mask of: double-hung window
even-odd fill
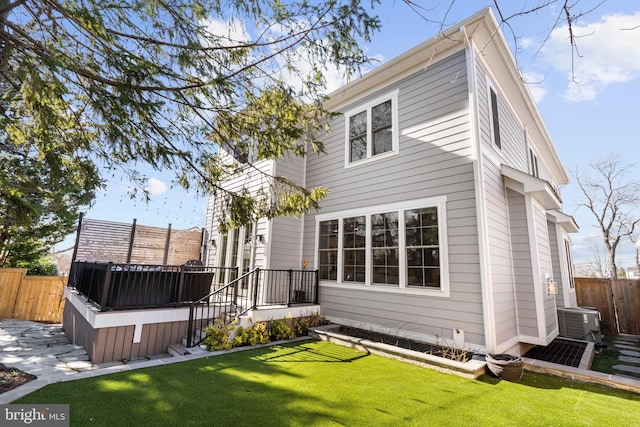
[[[371,235],[373,284],[399,284],[399,245],[398,212],[386,212],[388,213],[375,214],[371,215]]]
[[[338,220],[330,220],[328,221],[324,221],[319,224],[319,239],[318,260],[319,280],[337,280],[338,252]]]
[[[344,218],[343,223],[343,279],[346,283],[348,281],[365,283],[365,257],[366,223],[364,215],[359,217]]]
[[[436,206],[426,208],[409,210],[405,211],[406,254],[407,262],[407,271],[408,275],[407,286],[412,287],[425,287],[438,288],[440,285],[440,265],[439,256],[440,250],[438,232],[438,215]]]
[[[345,114],[346,120],[346,165],[348,166],[357,162],[361,162],[371,159],[379,158],[383,155],[396,153],[398,149],[398,90],[391,94],[376,99]]]
[[[440,296],[448,296],[448,270],[446,228],[446,196],[371,207],[365,209],[318,215],[318,264],[320,280],[327,282],[332,281],[339,285],[365,286],[374,289],[397,289],[431,291]]]

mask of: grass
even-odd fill
[[[282,426],[346,425],[353,426],[415,425],[564,426],[640,425],[640,395],[527,372],[519,384],[484,376],[477,380],[470,380],[320,341],[308,341],[215,356],[202,359],[50,385],[13,403],[49,404],[68,403],[71,409],[71,425],[88,426],[154,426],[158,425],[213,426],[239,425]]]
[[[617,349],[613,344],[615,337],[604,336],[602,342],[608,346],[603,349],[599,353],[595,355],[592,363],[591,370],[606,373],[614,374],[617,372],[613,369],[613,365],[620,364],[618,358],[620,354],[618,347]]]

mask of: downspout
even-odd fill
[[[482,161],[482,153],[479,129],[480,125],[477,104],[477,79],[475,71],[475,63],[476,59],[474,45],[467,35],[465,27],[461,25],[460,30],[467,52],[467,57],[469,96],[469,114],[471,118],[471,138],[473,146],[473,155],[476,207],[476,212],[478,235],[480,274],[480,284],[482,296],[482,306],[486,352],[494,352],[497,346],[496,336],[494,304],[492,283],[490,279],[491,275],[489,260],[489,249],[487,231],[488,227],[486,221],[485,189],[484,185]]]

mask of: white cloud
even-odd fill
[[[149,178],[148,184],[145,188],[151,196],[157,196],[162,194],[167,191],[168,187],[164,182],[156,178]]]
[[[246,42],[250,40],[249,35],[244,25],[237,21],[223,21],[212,18],[203,22],[208,32],[226,39],[223,44],[226,45],[231,45],[236,44],[239,42]]]
[[[534,41],[533,39],[529,38],[521,38],[519,41],[519,47],[523,49],[527,49],[533,45]]]
[[[542,74],[534,72],[522,72],[524,81],[527,85],[536,103],[542,102],[548,91],[544,83],[545,78]]]
[[[640,11],[630,14],[615,14],[603,16],[600,21],[584,25],[576,24],[572,29],[576,42],[577,48],[572,61],[568,27],[564,26],[554,30],[541,52],[545,60],[553,68],[564,73],[570,80],[564,95],[568,101],[584,101],[593,99],[610,84],[627,82],[640,78],[640,20]]]

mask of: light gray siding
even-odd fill
[[[267,189],[268,185],[268,175],[273,173],[274,166],[272,161],[268,160],[264,160],[255,163],[250,166],[248,165],[243,168],[244,172],[233,177],[221,184],[226,189],[230,191],[237,191],[245,186],[253,195],[260,189]],[[224,240],[222,235],[218,231],[220,220],[225,213],[221,204],[221,199],[214,194],[209,197],[208,203],[206,224],[208,237],[207,256],[207,265],[220,265],[220,261],[217,256],[221,250],[221,244]],[[251,267],[266,267],[265,251],[266,247],[262,244],[258,244],[254,235],[252,242],[253,248],[251,252]],[[255,235],[261,234],[267,236],[269,225],[267,219],[261,219],[257,223],[255,228]],[[216,246],[211,244],[211,240],[216,240]],[[251,228],[247,230],[247,235],[254,230]]]
[[[537,315],[536,306],[530,245],[525,200],[524,196],[508,188],[507,193],[512,255],[513,259],[518,321],[520,334],[537,337],[538,333]]]
[[[342,116],[331,121],[331,133],[324,137],[326,154],[319,157],[309,156],[307,166],[307,186],[325,185],[331,193],[321,204],[323,214],[377,205],[447,195],[446,209],[449,264],[450,298],[403,294],[399,292],[320,286],[320,297],[323,313],[327,316],[374,324],[407,332],[413,332],[452,339],[452,328],[464,330],[466,343],[484,345],[484,331],[481,299],[477,229],[465,54],[461,51],[385,88],[341,109],[347,111],[394,90],[399,89],[399,154],[345,169],[345,120]],[[310,260],[315,258],[315,215],[306,215],[303,257]]]
[[[496,335],[496,342],[498,346],[517,336],[518,332],[516,314],[516,304],[513,284],[514,276],[514,268],[511,251],[509,220],[507,209],[505,189],[499,167],[484,158],[483,163],[485,194],[486,217],[489,251],[487,259],[490,264],[491,280],[493,293]]]
[[[475,69],[477,80],[477,91],[479,127],[479,135],[483,148],[493,150],[500,156],[502,163],[519,170],[527,172],[528,166],[527,151],[524,134],[524,128],[518,120],[508,104],[506,96],[488,75],[484,62],[476,56],[476,65]],[[494,146],[491,134],[491,112],[489,92],[489,87],[493,88],[497,96],[499,125],[501,140],[501,149]]]
[[[267,242],[268,254],[267,268],[276,269],[300,269],[302,260],[301,252],[302,248],[302,235],[303,219],[292,217],[275,218],[271,222],[271,228],[268,234]],[[277,160],[274,171],[275,175],[286,177],[293,182],[300,185],[305,185],[305,158],[290,154],[282,158]]]
[[[551,258],[552,265],[553,279],[558,285],[558,294],[555,296],[557,307],[564,307],[564,298],[562,288],[564,285],[562,281],[562,270],[560,257],[564,255],[560,252],[565,248],[558,248],[558,231],[555,222],[548,219],[547,224],[549,237]]]
[[[540,270],[539,275],[541,284],[537,291],[541,293],[544,307],[545,326],[546,326],[545,336],[550,335],[553,331],[557,330],[557,319],[555,301],[553,296],[547,294],[546,285],[546,280],[552,276],[552,266],[549,237],[546,215],[546,212],[535,204],[533,208],[534,215],[535,233],[537,254]]]

